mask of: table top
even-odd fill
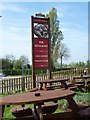
[[[39,81],[37,82],[42,83],[46,83],[59,82],[64,82],[69,80],[69,78],[64,78],[60,79],[50,79]]]
[[[77,79],[84,78],[85,79],[90,78],[90,75],[83,75],[79,76],[73,76],[73,79]]]
[[[20,104],[40,104],[44,102],[52,101],[53,100],[64,99],[68,97],[68,96],[72,96],[75,95],[75,92],[68,89],[67,90],[61,89],[58,89],[54,90],[46,90],[48,91],[43,90],[39,90],[35,92],[28,92],[20,94],[17,94],[5,96],[1,98],[0,99],[0,105],[5,105]],[[40,96],[35,96],[35,93],[40,93]]]

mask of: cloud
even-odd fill
[[[70,53],[71,57],[68,61],[64,61],[68,63],[68,62],[75,61],[78,62],[76,61],[81,61],[85,60],[85,62],[88,58],[88,29],[87,31],[83,30],[83,29],[80,25],[76,24],[75,26],[74,22],[72,27],[71,25],[67,23],[67,25],[65,22],[64,27],[62,27],[62,31],[64,35],[64,40],[63,41],[67,46],[70,50]]]
[[[25,55],[29,58],[31,58],[31,48],[30,50],[31,46],[31,40],[30,36],[31,37],[30,33],[30,29],[26,28],[21,29],[23,28],[18,28],[10,27],[10,28],[2,30],[2,50],[0,52],[1,52],[0,54],[3,53],[2,56],[4,56],[8,54],[12,54],[16,56],[16,57],[20,57],[21,55]],[[24,34],[19,34],[22,33]]]
[[[62,17],[63,15],[63,17],[72,13],[68,12],[71,11],[73,8],[73,6],[67,5],[63,5],[62,2],[60,6],[59,4],[59,8],[57,5],[58,17]],[[75,6],[74,5],[74,7],[75,7]]]
[[[75,4],[69,3],[71,4],[66,3],[68,4],[60,3],[59,4],[55,6],[57,10],[58,16],[60,18],[67,17],[71,17],[73,19],[77,18],[81,16],[83,16],[83,12],[81,8],[82,5],[84,5],[84,3],[82,3],[82,2],[78,4],[78,3],[75,2]],[[87,12],[86,10],[87,13],[86,14],[88,15],[88,3],[85,3],[86,7],[87,7]],[[85,12],[85,11],[84,10],[84,12]],[[87,16],[87,17],[88,17],[89,16]]]
[[[64,62],[69,63],[73,61],[73,62],[84,61],[82,60],[86,61],[88,58],[88,12],[86,8],[84,11],[86,14],[83,14],[83,10],[79,10],[83,7],[80,7],[77,3],[76,5],[72,4],[74,5],[66,4],[62,4],[62,2],[60,6],[59,4],[59,8],[57,4],[58,17],[62,20],[59,21],[64,21],[60,23],[60,28],[62,31],[64,35],[64,39],[63,41],[67,46],[69,48],[71,57],[68,61],[64,61]],[[81,6],[83,5],[81,4],[80,4]],[[62,18],[61,16],[62,14]],[[86,19],[83,19],[84,18]],[[82,21],[83,20],[85,21]]]
[[[11,3],[1,3],[0,6],[0,11],[7,11],[20,12],[24,12],[25,10],[25,8],[24,8],[19,5],[14,4],[16,3],[9,4]],[[27,10],[27,9],[26,8],[26,10]]]

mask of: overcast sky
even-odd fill
[[[0,57],[4,57],[3,56],[12,54],[13,55],[17,58],[23,55],[27,56],[31,62],[32,53],[31,50],[31,15],[33,15],[34,17],[35,14],[40,12],[44,14],[48,13],[52,8],[53,7],[55,7],[57,9],[58,19],[60,22],[60,28],[64,35],[64,39],[63,41],[66,45],[69,48],[71,57],[70,58],[68,61],[63,61],[66,63],[76,62],[81,61],[86,61],[88,58],[88,2],[44,2],[11,2],[13,3],[7,2],[8,3],[4,2],[5,3],[0,3],[0,13],[2,16],[2,18],[0,18],[0,39],[1,45],[0,43],[0,48],[2,48],[0,52]]]

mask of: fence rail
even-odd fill
[[[0,91],[1,95],[3,93],[8,93],[14,91],[12,92],[19,91],[24,91],[25,90],[32,89],[32,76],[23,76],[25,77],[20,77],[8,78],[8,77],[5,79],[0,80]],[[53,72],[52,71],[51,76],[53,79],[60,78],[72,78],[72,76],[80,75],[84,74],[84,69],[82,68],[78,69],[74,69],[68,70],[62,70],[57,72]],[[40,81],[48,79],[48,74],[38,74],[40,75],[36,75],[36,87],[39,87],[38,80],[42,80]],[[88,69],[86,69],[86,74],[88,74]]]

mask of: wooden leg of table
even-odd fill
[[[37,111],[35,103],[34,106],[34,110],[35,116],[34,116],[36,120],[39,120],[39,117]]]
[[[46,82],[45,85],[45,89],[47,85],[47,84]]]
[[[35,103],[34,105],[34,110],[36,115],[38,115]]]
[[[4,112],[5,105],[4,107],[4,105],[0,105],[0,120],[2,120]]]
[[[61,86],[65,88],[66,89],[68,89],[68,87],[66,83],[67,82],[61,82]]]
[[[38,105],[38,109],[39,115],[40,120],[43,120],[43,114],[41,105]]]
[[[66,98],[72,111],[74,112],[78,112],[79,110],[78,106],[74,100],[71,96],[69,96]]]
[[[44,89],[43,88],[43,83],[40,83],[40,90]]]

